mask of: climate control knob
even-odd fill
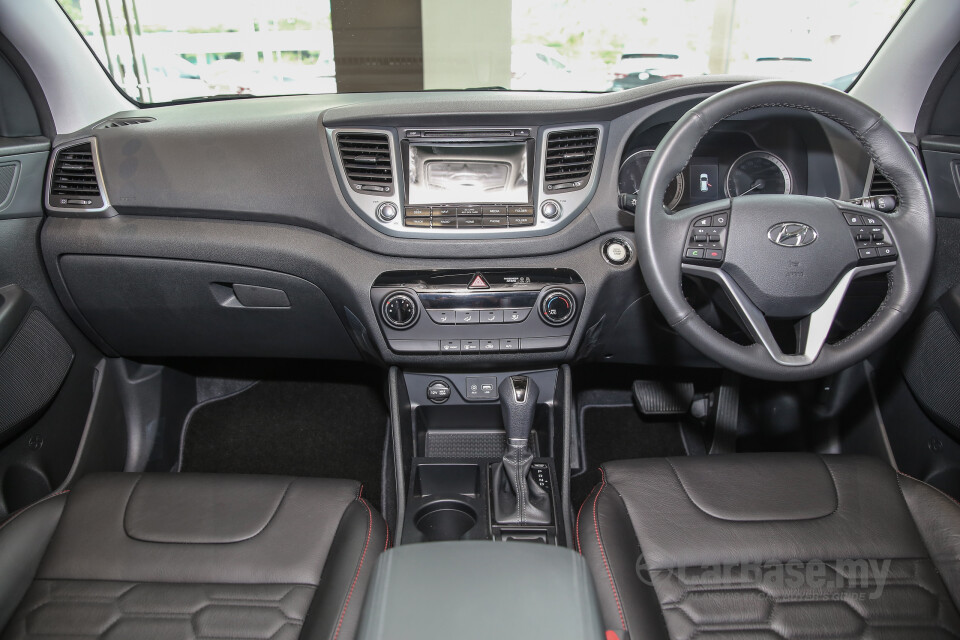
[[[573,294],[565,289],[552,289],[546,293],[540,304],[540,310],[541,318],[547,323],[554,326],[559,326],[565,324],[571,320],[574,316],[576,308],[576,300]]]
[[[391,327],[397,329],[406,329],[413,325],[417,320],[419,313],[419,307],[411,295],[403,292],[392,292],[384,298],[381,309],[381,314],[384,321]]]

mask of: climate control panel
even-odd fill
[[[568,346],[585,294],[583,282],[575,272],[566,269],[510,270],[491,269],[482,271],[402,271],[383,273],[371,289],[371,299],[390,350],[402,354],[506,354],[525,351],[560,351]]]

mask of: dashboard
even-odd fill
[[[710,78],[670,81],[636,90],[604,95],[460,92],[302,96],[174,105],[120,114],[57,141],[49,166],[42,248],[55,288],[74,319],[107,354],[156,358],[191,356],[330,358],[467,368],[500,366],[519,357],[531,365],[584,360],[689,366],[713,366],[663,324],[636,266],[630,197],[639,187],[646,163],[673,122],[701,99],[743,80]],[[798,193],[848,199],[862,196],[869,187],[873,167],[855,139],[840,126],[813,115],[775,109],[760,109],[730,118],[704,137],[689,163],[665,194],[665,204],[676,211],[706,201],[764,193]]]

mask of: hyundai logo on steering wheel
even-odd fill
[[[806,246],[814,242],[818,237],[817,231],[812,227],[805,224],[794,222],[783,222],[773,225],[768,232],[768,238],[775,244],[785,247],[799,247]]]

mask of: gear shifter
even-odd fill
[[[505,379],[499,386],[502,416],[507,437],[507,444],[502,461],[494,470],[492,483],[494,515],[497,524],[529,525],[548,525],[551,521],[550,496],[534,481],[529,472],[533,459],[533,454],[529,446],[529,439],[533,426],[539,391],[537,385],[528,376],[512,376]]]

